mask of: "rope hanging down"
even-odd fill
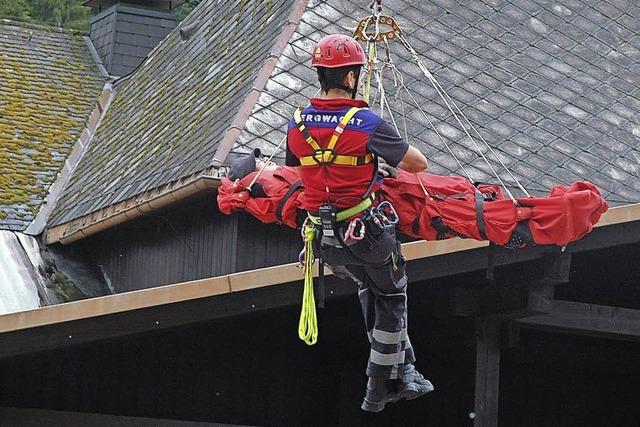
[[[436,92],[474,147],[479,156],[483,159],[504,190],[506,195],[515,202],[515,198],[487,157],[480,145],[472,135],[473,132],[525,195],[530,198],[529,193],[505,164],[493,148],[484,138],[444,89],[425,65],[407,39],[394,18],[382,14],[382,0],[376,0],[371,3],[371,15],[359,21],[358,25],[354,33],[355,38],[366,43],[366,50],[369,54],[368,63],[366,69],[367,77],[363,91],[365,100],[369,102],[372,76],[375,76],[378,92],[371,105],[375,104],[379,94],[381,116],[387,110],[395,127],[399,131],[386,97],[382,76],[384,69],[389,69],[393,72],[394,83],[397,88],[396,98],[399,97],[405,128],[405,139],[408,135],[404,110],[404,105],[401,91],[405,92],[430,126],[466,176],[470,181],[474,182],[470,174],[434,125],[430,118],[404,83],[402,75],[391,59],[388,40],[398,40],[409,53],[412,59],[432,86]],[[378,67],[377,48],[376,44],[381,42],[385,44],[386,57],[381,68]],[[381,30],[381,24],[389,28],[385,31]],[[373,32],[368,31],[373,25]]]
[[[302,233],[304,241],[304,262],[303,266],[304,274],[304,286],[302,303],[298,329],[299,338],[308,345],[313,345],[317,342],[318,336],[318,332],[317,317],[313,284],[313,266],[315,261],[315,257],[313,253],[313,241],[316,234],[316,230],[313,224],[306,222],[302,228]]]

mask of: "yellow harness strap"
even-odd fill
[[[348,124],[360,109],[352,106],[342,118],[333,133],[326,149],[322,149],[306,127],[301,116],[302,108],[297,108],[294,114],[294,119],[299,129],[303,135],[306,141],[315,151],[314,155],[300,157],[299,159],[301,166],[314,166],[320,164],[336,164],[341,165],[356,166],[369,163],[374,160],[373,154],[369,153],[363,156],[356,156],[335,154],[335,147],[339,138]]]

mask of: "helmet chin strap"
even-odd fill
[[[355,73],[355,80],[354,87],[350,89],[352,95],[352,99],[355,99],[357,94],[359,84],[360,72],[358,71],[359,72]]]
[[[360,72],[355,73],[355,79],[354,86],[352,87],[344,85],[340,85],[338,88],[347,92],[351,93],[351,98],[355,100],[357,93],[359,84]]]

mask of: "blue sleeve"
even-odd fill
[[[409,145],[385,120],[381,120],[371,136],[367,146],[368,151],[372,152],[376,155],[382,158],[391,166],[396,167],[409,149]]]

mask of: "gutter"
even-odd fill
[[[127,292],[38,308],[32,310],[0,315],[0,334],[7,332],[39,327],[118,313],[221,295],[295,282],[303,280],[303,274],[297,263],[287,264],[192,281]],[[425,259],[489,246],[487,241],[464,240],[456,238],[442,241],[418,241],[402,244],[402,250],[407,260]],[[612,208],[603,215],[597,227],[640,221],[640,203]],[[317,262],[314,267],[314,278],[318,275]],[[331,271],[327,268],[324,275],[332,275]]]
[[[58,242],[66,245],[81,239],[100,232],[114,226],[156,211],[176,202],[183,200],[188,197],[218,188],[221,182],[221,177],[225,175],[227,168],[212,166],[205,171],[146,192],[112,205],[93,212],[66,223],[51,227],[44,232],[44,241],[46,245]]]

